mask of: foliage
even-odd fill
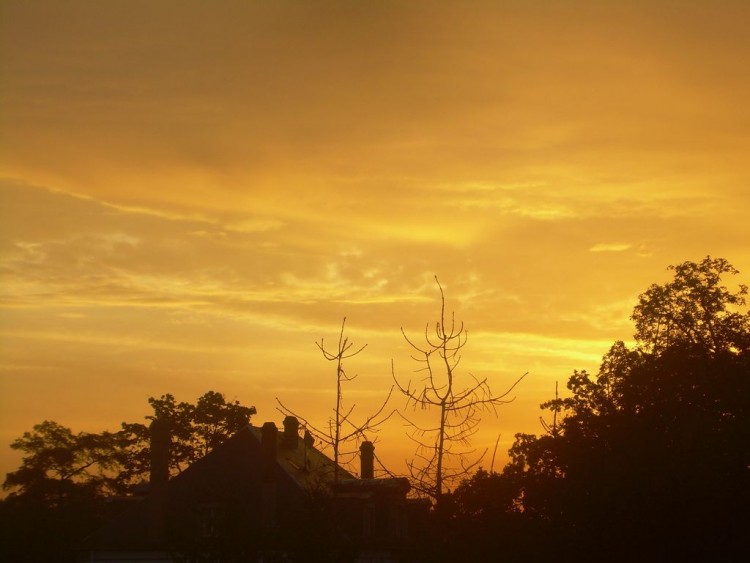
[[[11,444],[11,448],[25,453],[20,469],[8,474],[3,485],[4,490],[16,489],[15,494],[30,497],[53,506],[72,494],[96,496],[110,491],[113,481],[111,474],[121,463],[120,449],[125,445],[122,435],[105,432],[98,434],[82,432],[75,435],[70,429],[52,421],[44,421],[33,427],[32,432],[26,432]]]
[[[75,433],[69,428],[52,421],[43,421],[11,444],[12,448],[24,453],[19,470],[7,474],[3,488],[12,492],[0,504],[0,561],[74,561],[77,542],[99,525],[107,515],[119,506],[114,496],[129,489],[148,475],[150,454],[148,426],[138,423],[124,423],[120,432]],[[203,456],[246,424],[255,412],[254,407],[246,407],[237,402],[227,402],[221,394],[209,390],[194,403],[177,403],[172,395],[148,399],[154,413],[146,419],[160,418],[166,420],[172,433],[171,464],[173,471],[179,471],[187,464]]]
[[[750,355],[750,314],[742,312],[746,285],[733,292],[721,284],[722,276],[738,273],[724,260],[707,258],[699,263],[688,262],[672,267],[675,280],[663,285],[653,285],[641,296],[632,317],[636,325],[636,346],[632,349],[617,341],[604,357],[597,376],[575,371],[567,383],[572,396],[550,400],[541,406],[565,417],[543,436],[519,434],[510,452],[511,460],[503,474],[519,483],[518,498],[525,515],[549,520],[579,542],[576,548],[596,560],[598,550],[615,550],[626,560],[645,550],[656,558],[709,558],[711,549],[715,557],[731,560],[739,553],[742,531],[750,522]]]
[[[659,352],[673,346],[696,346],[713,353],[730,350],[747,351],[750,347],[748,332],[750,313],[742,314],[736,309],[745,305],[745,298],[749,288],[741,284],[736,292],[732,292],[725,286],[721,285],[721,277],[726,274],[734,275],[739,272],[726,260],[707,257],[699,263],[687,262],[668,268],[674,272],[674,280],[664,285],[653,285],[641,296],[632,317],[636,328],[635,336],[641,348],[648,351]]]
[[[214,391],[209,391],[197,399],[197,403],[177,402],[172,394],[163,395],[158,399],[151,397],[148,401],[153,410],[153,415],[145,416],[147,420],[159,419],[167,424],[172,438],[170,448],[170,469],[173,474],[178,473],[194,462],[203,457],[249,422],[251,416],[257,413],[255,407],[242,406],[239,401],[227,402],[222,394]],[[128,444],[123,453],[125,458],[119,477],[120,482],[130,485],[145,477],[149,473],[151,455],[149,426],[141,423],[123,423],[120,435]]]

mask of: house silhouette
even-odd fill
[[[98,563],[204,561],[350,561],[373,563],[401,561],[409,540],[409,520],[417,505],[406,497],[410,487],[406,478],[373,479],[374,447],[370,441],[361,444],[361,479],[339,466],[338,480],[334,483],[335,463],[315,447],[310,434],[300,435],[296,417],[286,416],[282,433],[272,421],[260,427],[248,425],[175,477],[169,478],[169,434],[164,424],[157,420],[151,424],[152,464],[149,491],[82,542],[79,560]]]

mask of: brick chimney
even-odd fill
[[[374,479],[374,444],[369,441],[364,441],[360,446],[360,454],[361,464],[360,479]]]
[[[283,422],[284,428],[283,443],[284,447],[291,449],[297,449],[298,445],[298,438],[299,422],[297,418],[293,416],[286,416]]]
[[[261,429],[261,443],[264,480],[272,479],[273,469],[275,465],[277,454],[277,437],[278,431],[274,422],[265,422]]]
[[[155,418],[150,425],[150,446],[151,450],[150,469],[150,484],[152,489],[161,488],[169,481],[169,468],[171,437],[168,423],[161,418]]]
[[[276,517],[277,497],[276,484],[274,477],[277,454],[277,437],[278,431],[274,422],[265,422],[261,428],[261,446],[262,468],[261,499],[261,524],[266,529],[272,529],[276,524]]]
[[[163,419],[155,418],[150,425],[150,446],[151,450],[148,525],[148,533],[151,541],[161,541],[164,537],[166,526],[167,500],[167,487],[169,479],[169,465],[171,440],[169,424]]]

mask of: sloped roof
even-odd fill
[[[168,482],[161,501],[166,503],[165,512],[187,519],[199,502],[229,500],[236,505],[243,507],[237,515],[257,524],[262,501],[263,455],[261,428],[248,425]],[[333,461],[299,436],[295,447],[285,444],[283,431],[276,434],[276,457],[273,472],[273,478],[280,492],[279,502],[322,490],[330,490],[333,483],[335,465]],[[151,550],[163,548],[163,541],[154,530],[154,514],[158,509],[158,495],[152,495],[126,508],[121,514],[84,540],[82,547],[86,549],[129,550]],[[339,468],[339,479],[355,479],[347,470]]]
[[[298,436],[296,448],[285,446],[283,432],[279,432],[277,436],[276,462],[303,490],[312,491],[319,490],[321,486],[330,487],[334,481],[335,462],[313,446],[307,444],[305,440]],[[262,440],[261,427],[249,426],[245,429],[250,431],[259,444]],[[339,479],[354,479],[357,478],[343,468],[339,466]]]

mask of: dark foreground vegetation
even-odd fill
[[[148,480],[152,461],[149,425],[141,423],[123,423],[120,432],[73,433],[70,429],[52,421],[43,421],[11,444],[11,448],[22,451],[24,455],[21,467],[7,475],[2,488],[12,491],[0,504],[0,561],[28,562],[53,562],[74,561],[80,540],[99,526],[122,511],[128,496],[137,495]],[[178,402],[169,394],[148,400],[153,412],[145,418],[149,421],[160,419],[168,424],[171,435],[169,469],[171,475],[176,475],[230,437],[249,422],[256,409],[226,400],[220,393],[209,390],[194,403]]]
[[[722,277],[737,272],[724,260],[707,258],[700,263],[684,263],[673,268],[674,280],[665,285],[653,285],[641,296],[632,316],[636,328],[634,348],[617,341],[604,357],[597,375],[576,371],[568,380],[570,398],[554,398],[540,406],[548,412],[543,436],[518,434],[510,451],[511,461],[501,473],[478,472],[456,490],[449,503],[436,513],[439,532],[432,543],[443,556],[479,561],[501,556],[513,561],[747,561],[748,555],[747,533],[750,528],[750,315],[743,311],[747,286],[733,293],[722,284]]]
[[[698,263],[688,262],[673,267],[674,278],[668,284],[651,286],[641,295],[634,311],[635,345],[616,342],[603,358],[598,373],[574,372],[567,382],[568,393],[544,403],[545,421],[542,435],[518,434],[510,451],[511,461],[500,474],[479,470],[450,494],[443,494],[426,519],[411,530],[412,540],[405,560],[426,561],[747,561],[747,535],[750,528],[750,316],[745,307],[746,285],[734,291],[723,284],[736,271],[726,260],[707,258]],[[134,490],[147,473],[149,456],[146,425],[126,424],[120,433],[76,434],[53,422],[43,422],[11,445],[25,453],[22,468],[8,475],[3,487],[12,492],[0,505],[0,559],[10,561],[71,561],[79,539],[107,518],[115,505],[106,500]],[[150,400],[155,413],[174,424],[171,467],[173,475],[245,425],[254,408],[226,402],[220,394],[209,392],[194,405],[178,403],[170,395]],[[320,513],[309,524],[321,525]]]

